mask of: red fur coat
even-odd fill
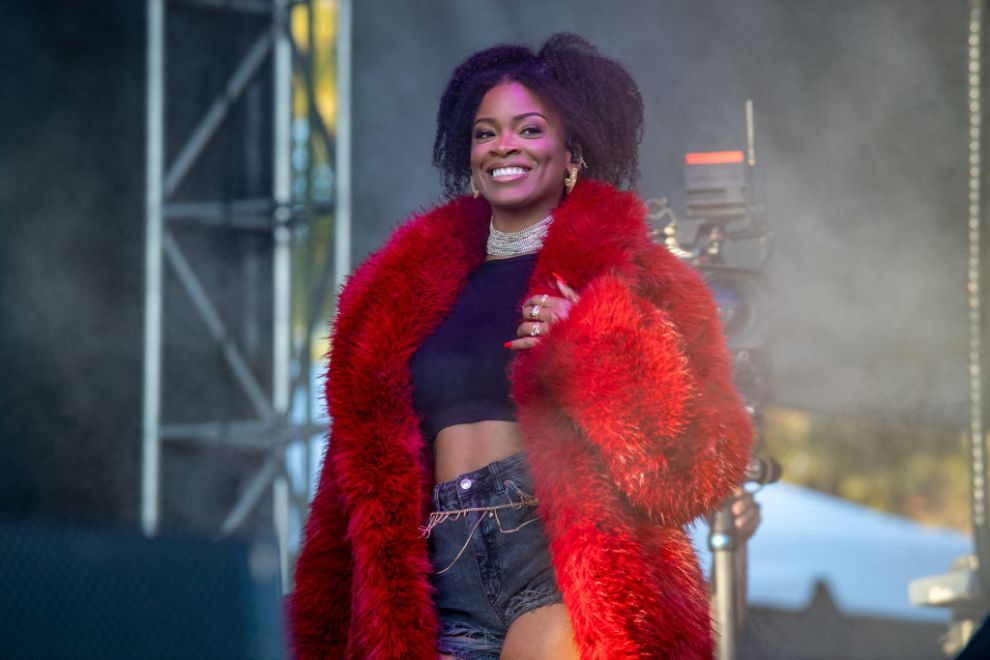
[[[582,181],[559,208],[535,267],[528,293],[559,295],[550,272],[558,272],[582,297],[569,318],[555,325],[539,346],[517,354],[512,367],[512,391],[558,580],[583,658],[712,658],[712,642],[708,607],[698,561],[682,526],[718,505],[740,479],[751,441],[749,422],[730,380],[729,366],[716,311],[699,275],[649,239],[639,198],[595,181]],[[419,533],[430,507],[432,468],[412,405],[409,358],[440,322],[483,257],[490,211],[485,201],[463,197],[408,221],[353,274],[341,295],[326,389],[333,426],[317,494],[308,519],[289,608],[294,648],[301,658],[435,659],[438,623],[431,602],[427,542]]]

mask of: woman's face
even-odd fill
[[[562,118],[530,90],[518,82],[506,82],[493,87],[483,97],[473,124],[471,167],[476,187],[496,211],[506,211],[518,216],[529,212],[547,214],[559,204],[563,191],[564,179],[570,158]]]

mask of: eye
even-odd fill
[[[527,126],[522,129],[521,132],[523,135],[527,135],[532,136],[539,135],[543,132],[541,128],[537,126]]]
[[[488,139],[494,135],[493,131],[486,129],[477,129],[474,134],[474,139],[479,140]]]

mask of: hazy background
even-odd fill
[[[502,40],[538,46],[555,31],[576,31],[625,65],[641,87],[647,112],[638,190],[644,197],[667,196],[678,215],[684,213],[683,153],[745,147],[744,101],[755,100],[758,166],[756,195],[777,238],[766,273],[772,287],[768,345],[774,361],[767,444],[793,482],[919,521],[968,527],[968,459],[960,433],[967,426],[966,187],[967,172],[965,75],[968,4],[965,0],[729,0],[601,1],[354,0],[354,263],[380,244],[398,222],[439,199],[439,176],[430,164],[436,105],[452,68],[470,53]],[[138,0],[0,2],[0,519],[51,519],[136,526],[138,516],[144,259],[145,3]],[[215,14],[208,21],[170,22],[170,148],[175,148],[259,27]],[[169,419],[238,419],[245,405],[225,399],[223,362],[181,295],[169,297],[170,349],[166,370]],[[179,197],[263,195],[268,189],[268,92],[259,88],[233,118],[236,139],[215,142]],[[209,284],[222,292],[221,312],[231,325],[254,312],[241,301],[267,305],[264,264],[241,276],[231,264],[267,254],[266,238],[230,240],[203,235],[194,252]],[[849,552],[850,539],[821,528],[813,546],[866,572],[850,577],[864,591],[903,603],[907,578],[937,571],[960,546],[959,534],[922,569],[916,561],[882,585],[868,581],[905,541],[873,531],[874,555]],[[165,478],[181,478],[185,524],[210,531],[224,508],[214,490],[237,491],[236,464],[229,455],[190,452]],[[811,556],[786,544],[808,542],[788,519],[768,520],[753,544],[796,559]],[[804,497],[788,487],[779,489],[776,511],[796,509]],[[885,517],[884,523],[917,540],[915,525]],[[254,340],[258,363],[266,363],[263,326]],[[810,613],[808,629],[822,630],[821,615]],[[859,518],[869,530],[880,530],[879,519]],[[777,560],[760,566],[782,575]],[[931,645],[937,632],[921,631]],[[877,556],[875,566],[856,557]]]
[[[358,258],[382,241],[395,221],[439,196],[438,176],[430,164],[436,105],[453,67],[474,51],[503,40],[537,47],[554,31],[576,31],[626,66],[642,90],[647,115],[639,190],[643,196],[668,196],[675,211],[683,216],[683,156],[687,151],[745,148],[744,101],[754,99],[761,184],[757,194],[777,237],[768,271],[773,287],[776,402],[808,410],[934,419],[964,426],[966,410],[966,160],[965,69],[967,10],[966,2],[880,1],[788,2],[777,0],[626,2],[497,2],[363,0],[355,6],[355,203]]]
[[[683,153],[745,146],[743,103],[754,99],[759,163],[757,196],[777,237],[767,271],[772,287],[773,416],[770,430],[789,479],[916,518],[966,527],[966,460],[959,434],[966,425],[966,156],[965,71],[967,3],[918,0],[822,2],[770,0],[631,2],[616,3],[431,0],[360,0],[354,14],[354,262],[359,261],[410,213],[438,201],[439,177],[430,164],[436,104],[452,68],[471,52],[502,40],[537,46],[554,31],[576,31],[625,64],[642,89],[646,112],[639,193],[670,198],[674,210],[683,215]],[[10,515],[135,523],[137,514],[142,359],[145,36],[144,3],[127,0],[87,3],[44,0],[0,5],[0,456],[2,512]],[[243,50],[251,24],[211,20],[224,39],[179,23],[170,32],[170,55],[182,69],[169,80],[175,130],[188,125]],[[230,195],[249,193],[224,186],[224,173],[268,157],[216,145],[195,181]],[[171,387],[189,393],[182,405],[211,407],[188,370],[173,369]],[[219,244],[199,256],[221,265],[259,247]],[[181,353],[204,374],[221,361],[192,348]],[[177,297],[177,317],[189,305]]]
[[[19,515],[134,522],[137,515],[137,460],[140,442],[143,297],[144,79],[144,3],[121,0],[97,3],[42,2],[0,4],[0,399],[0,500],[3,512]]]

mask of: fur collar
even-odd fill
[[[348,284],[359,293],[342,300],[330,368],[347,372],[342,379],[328,378],[328,398],[334,419],[357,419],[369,427],[335,435],[345,493],[370,495],[376,489],[372,483],[346,483],[357,475],[375,474],[384,469],[393,474],[423,469],[424,447],[412,405],[409,359],[422,342],[442,320],[467,282],[468,275],[483,261],[491,209],[484,200],[461,197],[409,220]],[[531,277],[528,295],[557,292],[552,274],[556,272],[578,290],[599,274],[632,270],[636,250],[649,242],[643,205],[633,193],[621,192],[604,183],[584,179],[558,208]],[[346,390],[334,386],[335,381],[348,384]],[[338,405],[349,414],[336,415]]]

